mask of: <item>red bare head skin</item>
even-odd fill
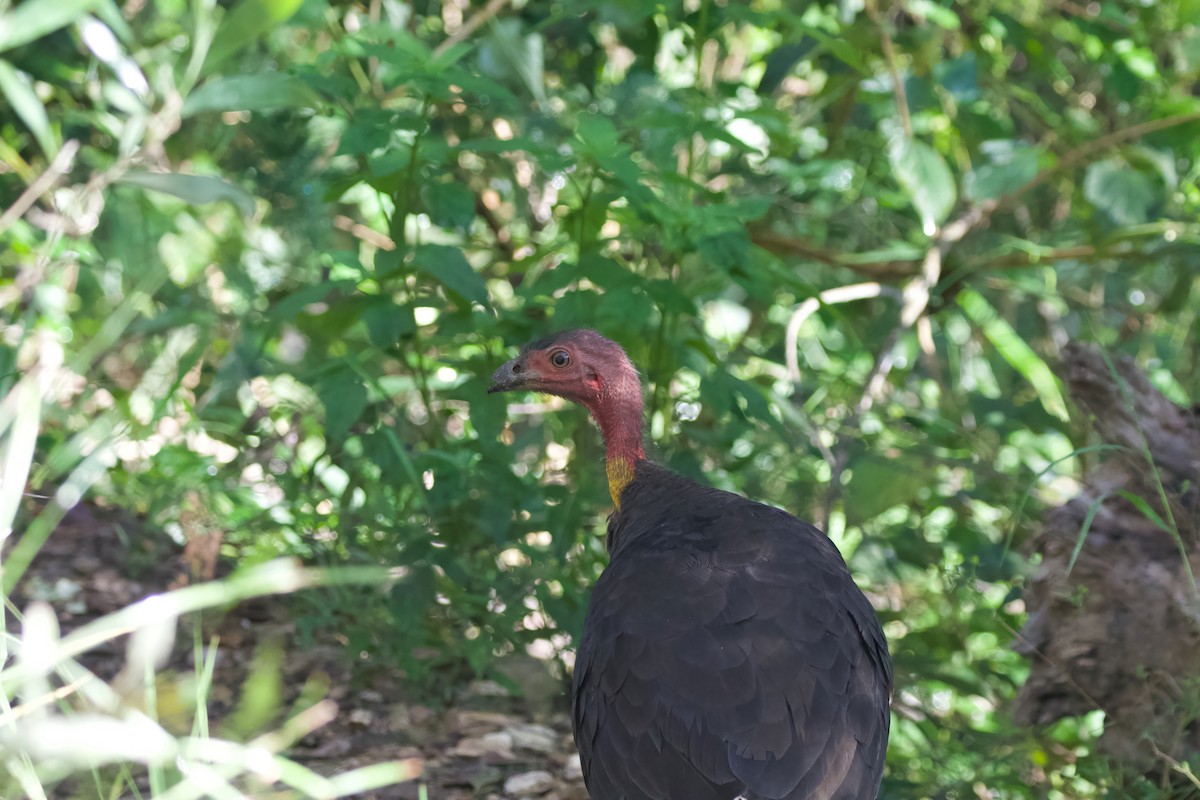
[[[643,401],[638,374],[622,347],[589,328],[562,331],[523,346],[519,355],[496,371],[489,392],[528,390],[560,396],[586,407],[602,430],[610,463],[618,459],[632,464],[643,459],[642,433]]]

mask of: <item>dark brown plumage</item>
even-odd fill
[[[619,346],[592,331],[568,331],[527,346],[494,375],[492,391],[527,389],[557,394],[587,406],[605,434],[610,487],[617,509],[608,521],[610,563],[595,586],[576,660],[573,685],[574,730],[588,789],[595,800],[853,800],[875,798],[881,781],[888,734],[891,668],[885,640],[873,609],[853,581],[838,551],[822,532],[780,510],[695,483],[645,459],[641,445],[642,403],[638,375]]]

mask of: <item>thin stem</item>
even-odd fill
[[[879,31],[882,50],[887,68],[892,81],[897,112],[905,137],[911,139],[913,134],[905,87],[897,66],[895,52],[892,40],[886,26],[880,16],[876,0],[867,0],[866,9],[870,18],[876,25]]]

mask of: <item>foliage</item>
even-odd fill
[[[1052,501],[1070,492],[1084,433],[1069,424],[1053,362],[1064,341],[1081,337],[1137,353],[1174,398],[1197,398],[1195,242],[1200,166],[1200,9],[1191,1],[1088,3],[834,3],[616,2],[426,3],[260,0],[129,3],[28,0],[0,12],[0,269],[5,322],[0,361],[6,490],[0,534],[17,512],[11,467],[32,461],[28,490],[57,497],[37,519],[24,512],[6,558],[5,586],[12,586],[61,513],[85,494],[135,510],[181,541],[193,535],[179,487],[191,488],[225,534],[224,555],[246,566],[289,554],[316,565],[387,564],[400,576],[388,591],[343,587],[300,599],[303,626],[343,628],[351,651],[439,693],[511,650],[567,651],[603,558],[604,487],[598,438],[580,411],[485,397],[487,378],[514,345],[558,327],[591,325],[622,342],[645,373],[653,448],[674,469],[814,518],[828,529],[882,610],[899,674],[887,796],[1090,796],[1120,785],[1105,762],[1088,758],[1097,720],[1065,721],[1049,731],[1018,731],[1004,713],[1025,668],[1008,646],[1021,618],[1019,545],[1033,511],[1021,495]]]

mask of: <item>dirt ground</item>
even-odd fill
[[[237,725],[236,712],[243,687],[261,653],[277,647],[280,696],[274,722],[277,726],[294,706],[304,707],[316,696],[332,701],[332,718],[286,751],[287,757],[321,774],[331,774],[387,760],[410,759],[421,769],[421,779],[361,796],[386,800],[448,800],[520,798],[551,800],[587,800],[561,688],[546,669],[540,693],[552,700],[535,703],[511,695],[500,684],[479,681],[463,691],[456,701],[439,709],[406,700],[407,691],[396,676],[375,676],[365,689],[351,676],[350,663],[336,631],[316,631],[315,642],[300,643],[287,598],[267,598],[243,603],[222,614],[210,612],[203,622],[202,641],[220,637],[208,710],[214,735],[225,735]],[[13,596],[19,609],[36,598],[53,604],[64,633],[142,598],[188,582],[191,569],[183,551],[160,532],[150,536],[132,515],[83,503],[70,512],[40,552]],[[171,659],[160,681],[159,716],[171,728],[171,685],[185,685],[194,672],[193,632],[186,621],[179,626]],[[104,680],[118,680],[125,658],[126,641],[117,639],[89,652],[78,660]],[[175,725],[182,734],[190,730],[191,712],[180,703]],[[274,795],[278,788],[263,787],[262,796]]]

